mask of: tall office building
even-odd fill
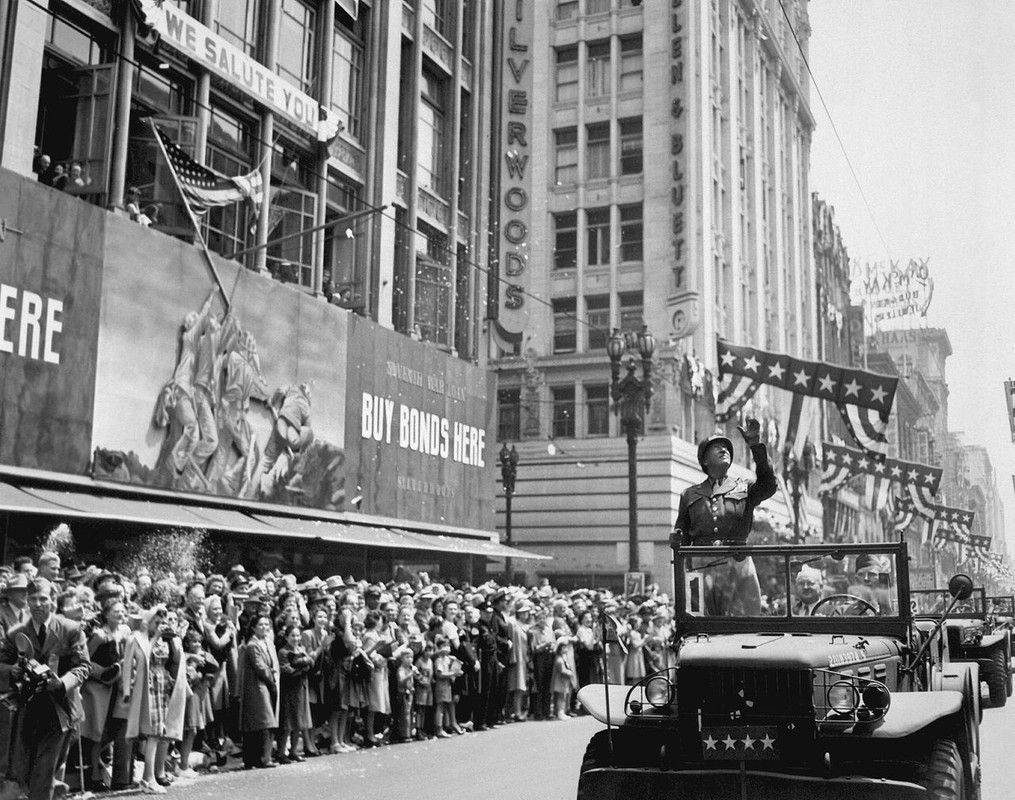
[[[694,444],[713,429],[713,394],[717,378],[716,337],[808,358],[819,357],[808,167],[812,130],[805,59],[809,32],[805,2],[748,0],[561,0],[546,3],[523,0],[504,4],[498,60],[503,90],[495,115],[496,214],[490,267],[499,287],[491,310],[498,398],[498,439],[516,443],[520,455],[510,525],[513,540],[531,550],[553,552],[556,582],[613,581],[626,571],[641,571],[666,582],[670,555],[667,543],[681,490],[702,479]],[[618,328],[634,344],[644,325],[657,341],[650,410],[637,445],[637,542],[629,541],[628,451],[610,400],[607,339]],[[790,522],[785,490],[761,514],[780,530]],[[771,429],[773,398],[761,391],[752,409]],[[808,525],[820,525],[820,508],[803,487]],[[734,430],[738,464],[746,463],[745,449]]]

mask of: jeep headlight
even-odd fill
[[[644,688],[645,699],[653,708],[660,709],[671,705],[676,695],[676,688],[675,681],[671,679],[671,675],[675,675],[675,672],[668,675],[664,672],[653,676],[647,679]]]
[[[826,695],[828,707],[837,714],[851,714],[859,704],[860,696],[858,690],[852,682],[847,680],[840,680],[829,686]]]

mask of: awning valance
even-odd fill
[[[429,548],[465,554],[482,555],[492,558],[508,558],[542,560],[551,560],[552,556],[534,553],[487,540],[479,539],[469,539],[438,534],[405,531],[395,528],[395,532],[416,538],[427,544]]]

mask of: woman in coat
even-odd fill
[[[268,615],[257,615],[251,621],[247,643],[243,646],[239,659],[240,729],[243,735],[243,761],[245,769],[277,767],[271,756],[273,739],[272,732],[278,725],[278,715],[280,668],[273,640],[272,620]]]
[[[298,742],[305,733],[308,740],[311,723],[311,714],[308,685],[308,674],[315,660],[301,643],[301,630],[298,624],[289,624],[283,631],[282,642],[277,651],[280,670],[280,707],[279,722],[276,740],[277,757],[278,763],[301,762],[306,758],[298,753]]]
[[[210,655],[215,659],[219,666],[210,683],[209,690],[213,713],[213,717],[205,731],[205,742],[215,751],[217,767],[225,765],[226,747],[226,717],[230,702],[231,690],[229,676],[236,673],[237,645],[235,624],[225,616],[222,598],[213,593],[205,601],[206,617],[203,623],[204,638]]]
[[[390,693],[388,682],[388,658],[392,652],[391,643],[386,631],[381,628],[382,614],[378,611],[369,611],[364,618],[364,632],[362,638],[362,646],[372,662],[373,668],[367,687],[367,707],[364,716],[365,737],[364,746],[369,747],[377,745],[383,738],[383,734],[375,734],[375,718],[378,713],[387,717],[391,715]]]
[[[124,604],[119,597],[110,597],[103,602],[99,616],[91,626],[87,645],[92,665],[88,680],[81,686],[81,697],[84,713],[80,734],[86,741],[90,757],[92,786],[99,790],[107,788],[102,773],[102,755],[113,743],[114,763],[120,763],[129,756],[124,738],[118,736],[114,742],[110,734],[114,731],[111,718],[114,707],[114,698],[120,686],[120,666],[126,642],[131,632],[125,623],[126,613]]]
[[[179,639],[170,627],[168,610],[165,605],[157,604],[143,613],[142,626],[127,639],[124,654],[120,690],[113,716],[126,720],[126,740],[145,737],[144,756],[144,772],[140,787],[144,793],[162,794],[169,782],[165,775],[166,755],[170,741],[182,739],[187,689],[185,664]]]

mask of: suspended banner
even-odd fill
[[[716,409],[716,422],[726,422],[754,395],[760,385],[771,385],[789,392],[835,403],[857,444],[869,455],[883,459],[887,454],[888,445],[886,430],[898,383],[898,378],[861,370],[805,360],[744,346],[733,345],[720,338],[717,351],[719,362],[720,388]],[[796,431],[787,431],[784,438],[788,442],[795,441]]]
[[[907,261],[867,262],[852,261],[850,265],[850,284],[854,301],[863,304],[868,321],[876,328],[888,322],[909,317],[925,317],[933,295],[934,283],[928,268],[929,259],[915,258]]]
[[[890,484],[894,483],[904,488],[910,499],[923,512],[930,515],[933,498],[937,493],[942,475],[942,468],[890,458],[882,459],[873,458],[862,451],[842,445],[825,442],[822,446],[823,453],[822,460],[823,471],[819,494],[830,494],[835,492],[851,478],[863,474],[868,477],[866,491],[869,506],[874,510],[884,507],[887,503]]]
[[[1011,432],[1012,442],[1015,443],[1015,380],[1009,379],[1004,382],[1005,390],[1005,396],[1009,423]],[[1015,480],[1015,475],[1012,479]]]

